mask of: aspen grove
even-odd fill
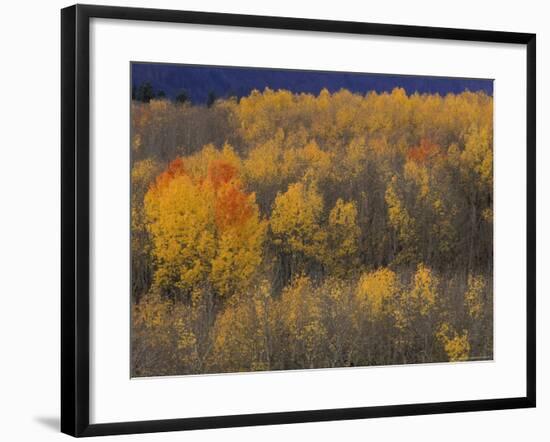
[[[131,375],[149,376],[382,365],[493,359],[493,98],[484,92],[452,94],[408,94],[398,87],[390,93],[352,93],[345,89],[332,93],[324,89],[317,95],[266,89],[244,97],[213,100],[208,106],[159,98],[131,103]]]

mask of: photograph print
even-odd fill
[[[132,62],[131,69],[131,344],[130,376],[139,377],[477,361],[493,360],[493,80],[487,79],[187,65]]]

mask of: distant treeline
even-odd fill
[[[164,91],[166,97],[172,100],[183,91],[195,105],[205,105],[212,94],[220,98],[236,97],[238,99],[248,96],[254,89],[263,90],[268,87],[274,90],[284,89],[296,94],[305,93],[318,95],[323,88],[332,93],[344,88],[352,93],[364,95],[370,91],[380,93],[389,92],[398,87],[404,89],[408,95],[419,93],[446,95],[450,93],[459,94],[465,91],[483,92],[490,96],[493,94],[493,81],[485,79],[457,78],[425,76],[381,74],[350,72],[331,72],[284,69],[268,69],[249,67],[229,67],[144,63],[133,63],[131,67],[132,85],[136,88],[145,83],[149,83],[158,91]]]
[[[162,89],[156,90],[150,82],[145,82],[136,87],[132,86],[132,100],[137,102],[148,103],[152,100],[156,99],[159,100],[170,100],[170,99]],[[180,89],[171,100],[175,103],[184,104],[182,103],[193,104],[190,96],[186,89]],[[208,107],[212,106],[218,97],[216,95],[213,91],[209,91],[205,104]]]

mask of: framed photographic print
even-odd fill
[[[62,10],[62,431],[73,437],[534,407],[535,403],[535,34],[163,10],[76,5]]]

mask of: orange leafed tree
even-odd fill
[[[436,144],[432,142],[427,139],[423,138],[418,146],[409,149],[408,154],[408,159],[414,161],[418,163],[425,163],[434,158],[441,153],[440,147]]]
[[[153,242],[153,253],[156,265],[155,282],[158,288],[173,295],[187,295],[194,287],[201,286],[213,290],[217,295],[226,296],[245,288],[261,261],[261,250],[265,234],[265,223],[260,217],[253,193],[246,193],[239,178],[237,168],[220,158],[211,159],[208,165],[206,176],[190,176],[186,171],[184,161],[179,158],[172,162],[151,187],[145,197],[145,208],[149,224],[149,229]]]

